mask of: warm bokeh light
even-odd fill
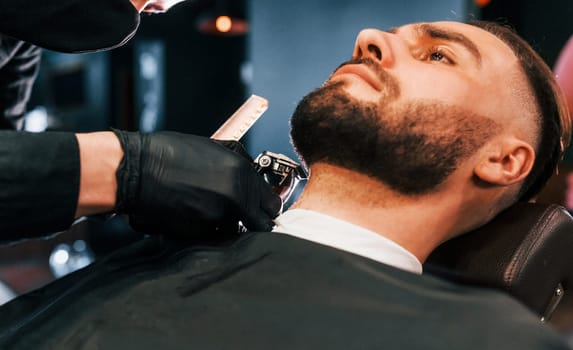
[[[554,68],[554,72],[556,76],[556,79],[563,92],[572,120],[573,118],[573,34],[566,43],[560,53],[556,61]]]
[[[484,7],[488,5],[491,1],[492,0],[475,0],[476,5],[478,5],[480,7]]]
[[[216,29],[220,32],[225,33],[230,31],[232,27],[232,21],[230,17],[228,16],[219,16],[216,20]]]

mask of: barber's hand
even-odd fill
[[[170,132],[161,132],[149,134],[142,134],[131,132],[116,131],[124,150],[124,158],[118,170],[117,212],[129,214],[131,226],[136,230],[147,233],[170,233],[180,235],[193,235],[192,229],[198,221],[224,226],[241,221],[249,230],[269,230],[272,226],[272,219],[278,215],[282,204],[280,198],[272,192],[271,188],[253,168],[250,161],[232,149],[237,147],[236,143],[223,143],[203,137]]]

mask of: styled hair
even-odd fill
[[[566,102],[551,70],[544,61],[527,42],[517,35],[514,30],[504,25],[493,22],[481,21],[473,21],[469,24],[480,28],[496,36],[511,48],[518,59],[521,68],[527,80],[537,107],[538,118],[539,140],[536,152],[536,158],[530,173],[525,179],[518,195],[518,200],[523,201],[529,200],[538,194],[552,175],[556,172],[558,164],[562,158],[564,152],[570,142],[571,122]]]

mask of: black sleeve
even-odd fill
[[[37,134],[11,131],[0,131],[0,242],[12,241],[61,231],[69,227],[73,222],[76,209],[79,190],[80,164],[78,143],[73,133],[54,132],[38,133]]]
[[[37,75],[40,63],[41,49],[31,44],[3,36],[0,36],[0,48],[1,52],[9,55],[5,63],[0,69],[0,129],[22,129],[23,118],[33,85]]]
[[[121,45],[131,38],[135,33],[139,24],[139,14],[129,0],[0,0],[0,33],[25,41],[47,49],[63,52],[83,52],[110,49]]]

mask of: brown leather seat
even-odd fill
[[[558,205],[552,204],[517,203],[497,216],[494,220],[479,229],[446,242],[436,249],[428,259],[424,267],[426,271],[460,283],[497,288],[508,292],[540,316],[543,321],[548,321],[561,330],[573,331],[573,242],[573,219],[566,209]]]

